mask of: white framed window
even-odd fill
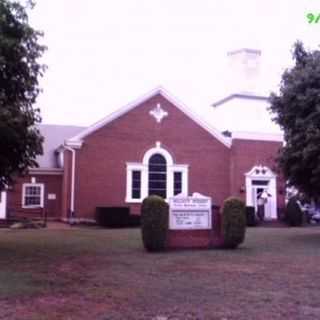
[[[131,185],[132,195],[132,199],[140,199],[141,197],[141,171],[139,170],[133,170],[131,174],[132,174],[132,181]]]
[[[140,203],[143,199],[142,194],[142,178],[144,170],[142,165],[138,163],[137,164],[133,163],[128,163],[127,166],[127,173],[126,194],[126,202],[136,203]]]
[[[154,153],[150,158],[148,164],[148,195],[156,195],[160,196],[165,199],[167,198],[167,191],[168,193],[167,186],[167,164],[166,160],[164,156],[158,153]]]
[[[36,183],[24,183],[22,187],[22,207],[25,208],[43,208],[44,202],[44,184]]]
[[[146,196],[153,195],[159,195],[167,200],[171,197],[180,193],[187,195],[188,193],[188,165],[174,164],[173,160],[168,151],[160,147],[160,143],[157,143],[156,148],[152,148],[145,153],[142,163],[127,163],[127,167],[126,202],[133,203],[141,203]]]

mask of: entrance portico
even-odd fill
[[[254,166],[250,171],[245,174],[246,178],[246,206],[254,206],[256,213],[258,204],[257,205],[258,194],[263,191],[266,191],[268,194],[268,198],[266,202],[264,210],[265,214],[265,220],[270,220],[277,219],[277,204],[276,181],[276,176],[269,168],[265,166],[260,165],[258,166]]]

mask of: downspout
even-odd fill
[[[67,146],[64,146],[66,150],[70,151],[72,154],[72,162],[71,181],[71,191],[70,208],[70,212],[69,223],[72,224],[74,223],[75,214],[74,210],[75,198],[75,167],[76,153],[74,149]]]

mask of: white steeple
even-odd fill
[[[261,51],[254,49],[243,48],[238,50],[228,52],[228,67],[229,89],[230,93],[253,94],[258,94],[258,91],[260,83],[260,65]]]
[[[237,132],[270,133],[279,134],[281,131],[278,125],[272,122],[270,112],[268,111],[269,105],[268,95],[264,93],[262,89],[263,80],[260,76],[260,70],[263,66],[261,64],[261,50],[244,48],[237,50],[231,51],[227,53],[228,63],[228,68],[226,72],[228,79],[228,83],[226,84],[227,94],[219,100],[213,103],[213,112],[211,120],[214,126],[221,131],[227,130],[233,133]]]

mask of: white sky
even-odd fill
[[[44,123],[83,125],[89,125],[157,86],[162,85],[195,111],[203,113],[210,108],[210,104],[219,99],[229,92],[226,77],[226,51],[245,47],[262,49],[263,77],[266,90],[276,89],[283,69],[291,64],[291,47],[296,39],[301,39],[309,49],[316,49],[320,43],[320,24],[308,24],[306,17],[307,12],[320,13],[320,2],[316,0],[295,1],[291,0],[237,0],[61,0],[38,0],[35,8],[30,14],[30,23],[36,28],[44,31],[45,35],[42,42],[49,47],[43,59],[49,68],[41,82],[44,91],[39,98],[38,105],[41,109]]]

